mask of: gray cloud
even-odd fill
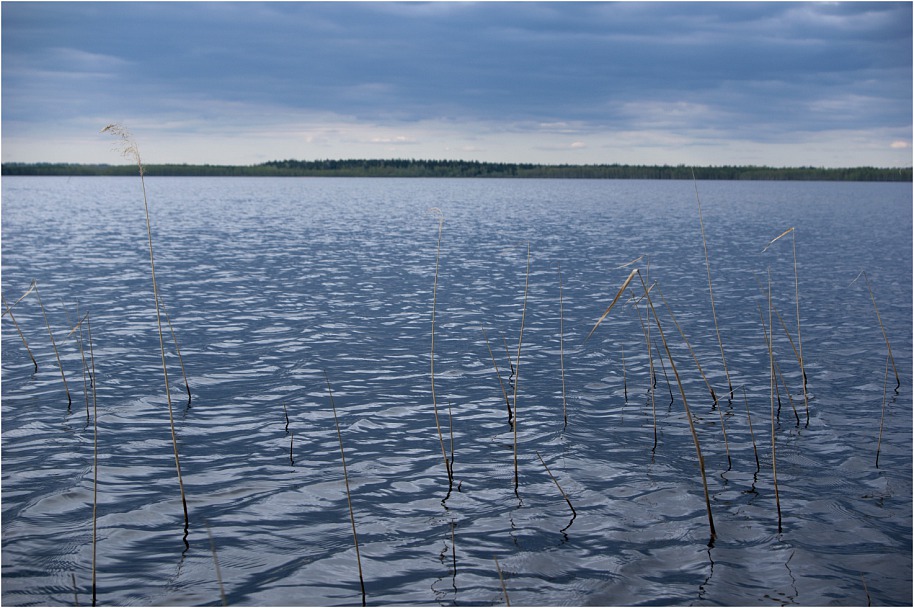
[[[159,130],[220,130],[215,120],[241,131],[311,121],[316,115],[376,128],[416,127],[431,120],[454,129],[498,125],[508,131],[544,132],[531,125],[564,123],[570,141],[543,141],[540,149],[591,149],[576,134],[643,130],[681,137],[788,143],[797,134],[871,130],[894,140],[911,138],[911,3],[431,3],[74,3],[3,3],[2,8],[4,160],[17,160],[16,139],[56,126],[61,131],[78,130],[94,120],[131,119],[160,125]],[[366,139],[419,142],[420,136],[377,132]]]

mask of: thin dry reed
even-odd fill
[[[887,390],[888,374],[889,360],[887,356],[886,360],[884,380],[881,422],[880,423],[880,428],[877,442],[876,459],[875,464],[877,469],[879,466],[879,458],[881,450],[881,441],[883,434],[887,397]]]
[[[776,454],[776,437],[775,410],[774,406],[776,385],[775,364],[773,346],[767,330],[766,331],[766,339],[769,355],[770,397],[771,421],[772,472],[778,518],[778,533],[782,532],[782,518],[777,477]],[[772,319],[770,269],[769,271],[768,284],[768,295],[769,327]]]
[[[179,361],[188,397],[188,406],[191,403],[192,397],[181,353],[176,335],[163,300],[160,304],[174,342],[176,353]]]
[[[68,400],[68,408],[72,404],[72,400],[57,347],[44,306],[41,299],[37,283],[37,281],[33,281],[34,291],[46,324],[52,346],[56,357],[67,396]]]
[[[650,332],[650,328],[649,324],[646,326],[643,318],[637,306],[637,299],[632,291],[630,301],[638,316],[639,322],[641,326],[649,358],[649,375],[651,379],[651,384],[649,389],[651,400],[651,404],[653,423],[653,449],[656,449],[658,442],[658,434],[655,399],[655,390],[656,384],[655,369],[651,345]]]
[[[362,604],[365,605],[366,596],[360,556],[360,552],[353,509],[351,499],[351,495],[348,477],[348,471],[346,463],[343,442],[329,378],[325,374],[327,385],[329,398],[333,414],[339,441],[346,493],[357,561],[362,597]]]
[[[863,276],[874,307],[875,312],[887,346],[889,359],[891,360],[892,367],[896,378],[896,392],[900,386],[900,378],[896,366],[890,343],[884,326],[882,322],[878,307],[867,275],[865,271],[862,271],[850,284],[854,284],[861,274]]]
[[[716,315],[716,309],[713,291],[708,250],[703,221],[700,198],[693,169],[692,175],[697,203],[701,234],[705,257],[709,291],[713,320],[718,343],[719,345],[723,366],[727,380],[731,399],[733,396],[733,389],[728,367],[726,361],[722,340]]]
[[[221,603],[224,607],[228,605],[223,583],[220,566],[217,554],[215,543],[209,524],[204,519],[204,524],[206,528],[210,544],[211,551],[213,558],[215,573],[219,587]]]
[[[703,456],[701,450],[700,443],[681,380],[660,322],[660,319],[655,310],[648,289],[642,276],[636,269],[652,314],[673,372],[680,392],[695,447],[700,470],[711,537],[712,541],[716,536],[711,507]]]
[[[793,256],[795,283],[796,321],[797,327],[797,354],[803,379],[803,393],[806,410],[806,426],[809,426],[809,410],[807,380],[803,354],[800,318],[800,307],[798,283],[798,266],[796,248],[796,232],[795,227],[791,227],[770,241],[763,250],[764,253],[774,242],[788,234],[792,234]]]
[[[646,284],[637,267],[629,275],[606,311],[597,322],[588,336],[592,335],[596,328],[606,317],[633,278],[637,275],[642,285],[643,290],[659,333],[680,392],[696,451],[700,470],[711,536],[712,540],[716,537],[716,530],[714,525],[710,502],[710,498],[702,453],[699,440],[681,380],[663,331],[660,319],[655,310]]]
[[[743,390],[744,400],[747,412],[747,420],[748,424],[754,452],[755,458],[757,465],[757,473],[760,469],[760,461],[753,429],[751,419],[751,415],[748,401],[745,389],[744,387]]]
[[[187,504],[183,483],[175,427],[171,394],[168,376],[160,300],[156,277],[150,216],[144,176],[144,169],[138,147],[129,132],[121,126],[116,124],[109,124],[101,131],[109,133],[119,139],[122,156],[134,159],[138,167],[142,190],[145,213],[153,292],[162,365],[175,464],[185,521],[185,540],[189,523]]]
[[[566,428],[568,420],[567,413],[566,385],[564,359],[564,316],[563,293],[563,280],[560,267],[558,268],[559,282],[560,323],[560,363],[562,387],[562,395],[564,428]]]
[[[521,350],[525,323],[529,282],[531,257],[530,256],[530,246],[528,241],[527,248],[527,257],[524,294],[521,323],[518,342],[517,355],[515,361],[515,374],[513,395],[514,415],[513,433],[514,445],[513,461],[514,465],[514,486],[515,494],[517,494],[519,486],[518,453],[517,426],[518,426],[517,407],[517,403],[519,380],[519,371]]]
[[[497,558],[493,556],[502,589],[506,607],[507,606],[510,607],[510,601],[508,593],[505,584],[503,575]]]
[[[436,213],[438,217],[438,235],[436,251],[436,259],[433,292],[433,302],[431,320],[430,378],[434,414],[439,441],[448,481],[448,496],[453,485],[453,477],[445,448],[438,410],[435,382],[435,330],[438,280],[439,276],[441,242],[444,219],[442,212],[436,208],[432,208],[428,211]]]
[[[571,523],[562,530],[563,531],[570,527],[576,517],[577,513],[568,496],[559,483],[546,464],[544,460],[538,451],[535,452],[547,473],[554,483],[559,491],[571,510],[573,515]]]
[[[92,528],[92,605],[96,606],[97,596],[96,574],[97,558],[97,538],[98,474],[98,424],[97,401],[97,385],[95,369],[94,352],[91,330],[91,321],[87,313],[86,317],[93,383],[92,382],[93,404],[94,436],[93,441],[93,510],[92,517],[93,521]]]
[[[38,364],[30,349],[26,339],[13,315],[12,308],[7,302],[0,292],[0,297],[4,306],[6,309],[3,314],[8,314],[14,325],[34,366],[34,371],[38,373]],[[28,294],[32,288],[30,287]]]
[[[513,416],[511,405],[501,376],[485,330],[485,326],[481,326],[487,348],[491,357],[494,369],[500,385],[506,405],[509,425],[512,424]]]

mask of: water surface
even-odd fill
[[[505,601],[493,557],[498,559],[511,602],[517,605],[694,604],[910,605],[912,600],[911,189],[907,184],[698,182],[723,359],[708,298],[708,277],[693,183],[647,181],[148,178],[158,288],[180,345],[192,397],[190,403],[168,333],[168,373],[191,526],[185,531],[170,434],[139,179],[122,178],[5,178],[2,183],[2,288],[12,302],[37,280],[70,389],[70,405],[34,293],[13,310],[40,367],[37,372],[8,316],[2,324],[2,603],[9,605],[87,604],[91,601],[93,432],[80,351],[69,331],[80,314],[90,313],[99,419],[97,582],[100,605],[219,605],[220,595],[207,528],[212,533],[228,603],[246,605],[356,605],[362,602],[337,433],[327,391],[330,381],[344,445],[368,604],[500,604]],[[645,274],[673,358],[670,362],[655,324],[646,347],[647,300],[622,299],[589,340],[584,340],[634,266]],[[711,539],[696,451],[672,366],[676,365],[703,450],[716,537]],[[867,272],[902,382],[885,382],[887,346],[860,270]],[[766,334],[770,277],[775,358],[783,378],[773,402]],[[515,493],[514,442],[502,386],[512,402],[515,381],[519,487]],[[716,405],[669,313],[673,312],[720,401]],[[453,456],[454,484],[450,494],[433,403],[437,403],[445,453]],[[772,471],[772,409],[781,518],[779,526]],[[437,288],[434,292],[438,215],[444,215]],[[435,304],[435,401],[430,376],[433,300]],[[807,401],[794,348],[801,339],[807,378]],[[575,517],[539,459],[540,455],[575,507]],[[761,252],[770,240],[792,226],[795,231]]]

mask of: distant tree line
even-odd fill
[[[912,168],[883,168],[869,167],[835,168],[806,167],[724,166],[691,167],[687,166],[602,164],[582,165],[551,165],[520,163],[494,163],[474,161],[444,160],[391,159],[387,160],[277,160],[255,165],[223,165],[153,164],[143,166],[147,176],[304,177],[474,177],[509,178],[606,179],[677,179],[727,180],[879,181],[912,182]],[[2,163],[2,175],[115,176],[131,176],[137,173],[136,165],[48,163]]]

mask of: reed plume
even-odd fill
[[[138,147],[129,132],[119,124],[110,124],[102,129],[102,133],[109,133],[118,139],[122,155],[128,159],[132,159],[137,163],[142,190],[146,222],[148,247],[149,251],[152,284],[162,365],[175,463],[185,522],[185,540],[189,521],[187,505],[184,489],[174,421],[172,401],[168,376],[160,300],[156,277],[149,207],[144,178],[144,169]]]
[[[344,450],[343,442],[329,378],[325,373],[329,398],[334,417],[337,432],[340,446],[341,456],[347,500],[349,511],[357,562],[362,596],[362,604],[364,607],[366,597],[360,555],[359,544],[356,529],[353,507],[352,508],[351,496]]]
[[[692,169],[693,183],[697,200],[701,234],[705,257],[708,281],[708,285],[712,312],[712,316],[723,365],[728,384],[731,400],[733,396],[733,388],[726,360],[724,353],[724,349],[717,319],[716,314],[716,309],[711,278],[711,274],[708,250],[703,221],[700,198],[694,173]]]

